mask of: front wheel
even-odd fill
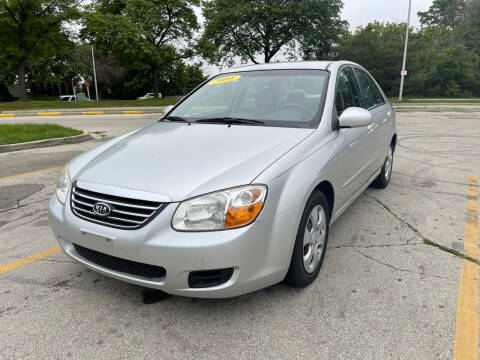
[[[381,172],[376,179],[372,182],[371,186],[377,188],[386,188],[389,184],[392,172],[393,164],[393,157],[394,151],[393,144],[391,144],[389,150],[388,154],[382,167]]]
[[[289,284],[294,286],[303,287],[309,285],[317,276],[322,266],[326,251],[330,217],[328,203],[325,195],[319,191],[312,194],[307,203],[302,216],[297,234],[290,265],[285,281]]]

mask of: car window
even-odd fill
[[[346,109],[350,107],[361,107],[360,97],[358,89],[356,83],[354,74],[351,68],[345,68],[340,72],[338,80],[336,98],[336,105],[338,117]]]
[[[224,74],[213,78],[192,94],[173,110],[170,115],[186,118],[193,122],[200,120],[204,120],[227,117],[256,120],[270,126],[303,127],[310,128],[315,127],[320,116],[318,116],[324,98],[329,75],[325,70],[298,70],[274,70],[252,71]]]
[[[384,99],[378,87],[370,76],[365,72],[361,70],[356,68],[355,72],[357,76],[360,88],[361,89],[364,101],[364,106],[367,110],[374,107],[385,103]]]

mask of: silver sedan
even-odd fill
[[[385,188],[391,177],[396,138],[395,116],[393,108],[372,76],[362,66],[349,62],[298,62],[247,66],[227,71],[207,80],[174,107],[169,109],[157,122],[109,141],[73,159],[62,173],[49,205],[50,223],[57,240],[66,254],[90,268],[113,278],[179,295],[216,298],[236,296],[284,281],[294,286],[307,286],[317,277],[325,256],[330,226],[369,185]]]

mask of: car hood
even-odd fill
[[[213,191],[250,183],[255,177],[310,134],[314,130],[275,127],[226,125],[212,124],[193,124],[157,122],[131,134],[98,153],[94,152],[91,158],[86,161],[73,177],[73,181],[103,185],[113,188],[129,189],[146,193],[158,194],[171,201],[180,201],[198,195]]]

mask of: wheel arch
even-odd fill
[[[324,180],[317,185],[312,192],[312,194],[317,191],[321,191],[326,197],[328,202],[329,208],[329,212],[330,218],[332,217],[335,203],[335,192],[332,184],[328,180]]]
[[[397,141],[397,134],[393,134],[392,140],[391,141],[391,145],[393,146],[393,150],[394,152],[396,147]]]

